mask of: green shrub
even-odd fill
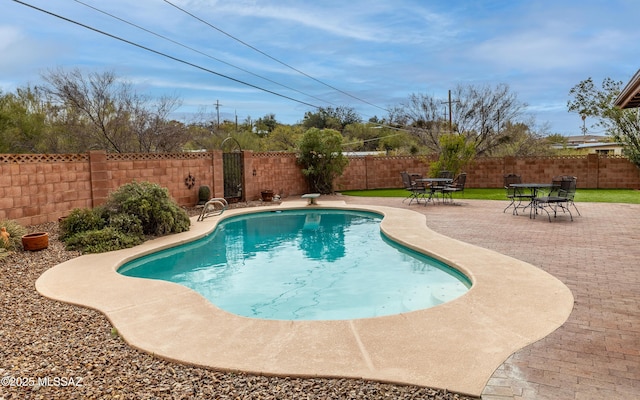
[[[106,227],[99,230],[93,230],[77,233],[66,239],[65,243],[68,250],[78,250],[84,253],[100,253],[132,247],[142,243],[143,239],[140,237],[123,233],[111,227]]]
[[[188,214],[182,209],[169,197],[168,190],[157,185],[147,182],[138,183],[134,182],[123,186],[111,194],[104,205],[93,209],[74,209],[69,216],[60,222],[60,239],[64,241],[68,250],[77,250],[87,253],[96,253],[110,251],[134,246],[141,243],[145,240],[145,235],[158,236],[186,231],[190,228],[190,220]]]
[[[201,186],[199,187],[198,196],[198,200],[199,198],[198,204],[201,205],[205,204],[211,197],[211,191],[209,187],[210,186]]]
[[[129,235],[143,239],[144,235],[141,220],[134,215],[124,214],[116,214],[108,217],[108,226],[124,234]]]
[[[0,228],[4,227],[9,234],[9,242],[5,244],[4,240],[0,239],[0,248],[9,251],[16,251],[22,249],[21,237],[27,233],[27,229],[16,222],[12,220],[0,220]]]
[[[445,134],[439,137],[440,149],[441,149],[438,160],[430,164],[429,176],[438,176],[439,172],[444,171],[451,171],[456,177],[467,166],[471,163],[475,155],[475,144],[471,142],[467,142],[463,135],[453,134]]]
[[[349,161],[342,153],[342,135],[337,131],[330,129],[323,129],[311,128],[305,132],[299,144],[298,155],[298,163],[303,167],[301,171],[306,178],[309,184],[309,189],[313,192],[328,194],[333,192],[333,181],[342,174]]]
[[[59,226],[60,230],[59,235],[60,240],[64,241],[68,238],[76,234],[88,231],[99,230],[106,226],[106,222],[102,217],[102,209],[98,207],[93,209],[81,208],[73,209],[69,215],[60,222]]]
[[[133,182],[122,186],[110,195],[104,207],[108,215],[123,214],[134,215],[140,220],[144,235],[160,236],[172,233],[187,231],[190,226],[189,215],[174,202],[170,197],[167,189],[149,182]]]

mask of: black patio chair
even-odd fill
[[[443,190],[443,199],[448,196],[450,200],[453,204],[453,193],[463,193],[466,182],[466,173],[461,173],[453,180],[451,184],[445,186]]]
[[[431,190],[430,198],[438,198],[438,193],[440,193],[444,201],[444,190],[449,183],[447,184],[440,182],[434,182],[429,186],[430,192]],[[443,170],[445,171],[441,171],[437,174],[437,178],[444,179],[449,179],[453,180],[453,173],[450,171]]]
[[[503,175],[503,182],[506,192],[506,196],[510,203],[503,211],[504,212],[511,207],[513,207],[513,214],[518,215],[517,209],[520,208],[525,209],[530,206],[534,197],[534,194],[524,188],[510,186],[513,184],[518,184],[522,183],[521,175],[513,174]]]
[[[572,192],[568,192],[567,195],[567,206],[573,206],[578,215],[581,216],[581,215],[575,204],[574,200],[575,194],[575,187]],[[561,179],[561,186],[564,182],[565,185],[570,185],[565,182],[569,182],[574,181],[575,183],[576,188],[577,186],[577,177],[573,176],[562,176]]]
[[[411,176],[408,172],[404,171],[400,173],[402,178],[403,184],[405,188],[409,193],[407,197],[403,201],[403,202],[410,198],[409,206],[415,199],[419,204],[421,198],[424,199],[427,193],[427,189],[424,183],[417,181],[421,175],[417,174],[411,174]]]
[[[551,223],[551,211],[553,211],[554,219],[556,218],[558,209],[560,209],[564,212],[568,212],[570,216],[570,220],[573,221],[573,216],[570,210],[570,206],[573,202],[576,189],[576,183],[577,179],[574,177],[565,176],[561,177],[554,177],[552,181],[553,185],[548,195],[534,198],[534,202],[536,210],[542,210],[546,212]],[[574,208],[577,210],[574,203]]]

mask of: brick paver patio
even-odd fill
[[[485,389],[482,398],[486,400],[529,399],[579,399],[640,399],[640,205],[593,203],[576,203],[582,217],[574,213],[574,222],[570,221],[568,215],[561,215],[550,223],[545,214],[533,220],[526,215],[515,216],[509,211],[502,213],[507,202],[456,199],[457,205],[408,205],[400,199],[362,198],[342,196],[347,203],[374,204],[408,208],[427,215],[427,225],[435,231],[460,240],[497,251],[530,263],[550,273],[565,283],[573,293],[575,300],[574,310],[565,324],[547,337],[513,354],[496,370]]]

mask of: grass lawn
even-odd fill
[[[597,202],[620,203],[640,204],[640,190],[624,189],[577,189],[575,197],[575,202]],[[454,195],[456,198],[490,200],[506,200],[506,194],[505,190],[500,188],[493,189],[482,189],[471,188],[465,189],[463,194],[458,193]],[[407,191],[404,189],[376,189],[374,190],[342,191],[342,195],[366,197],[396,197],[403,198],[407,196]]]

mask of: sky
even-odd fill
[[[583,123],[579,115],[567,111],[570,89],[590,76],[599,88],[606,77],[626,84],[640,67],[640,32],[637,28],[640,0],[481,0],[475,1],[445,0],[169,0],[100,0],[0,0],[0,89],[4,94],[23,86],[43,84],[42,75],[58,68],[100,73],[108,71],[133,84],[138,92],[154,97],[175,96],[182,102],[174,117],[188,123],[197,120],[254,120],[274,113],[277,121],[288,124],[301,122],[306,112],[322,107],[351,107],[364,119],[386,117],[388,109],[406,102],[410,94],[423,94],[447,101],[448,91],[458,86],[494,87],[505,83],[525,106],[524,113],[549,134],[581,135]],[[586,121],[589,134],[605,134],[592,126],[590,119]],[[58,15],[62,19],[24,4]]]

